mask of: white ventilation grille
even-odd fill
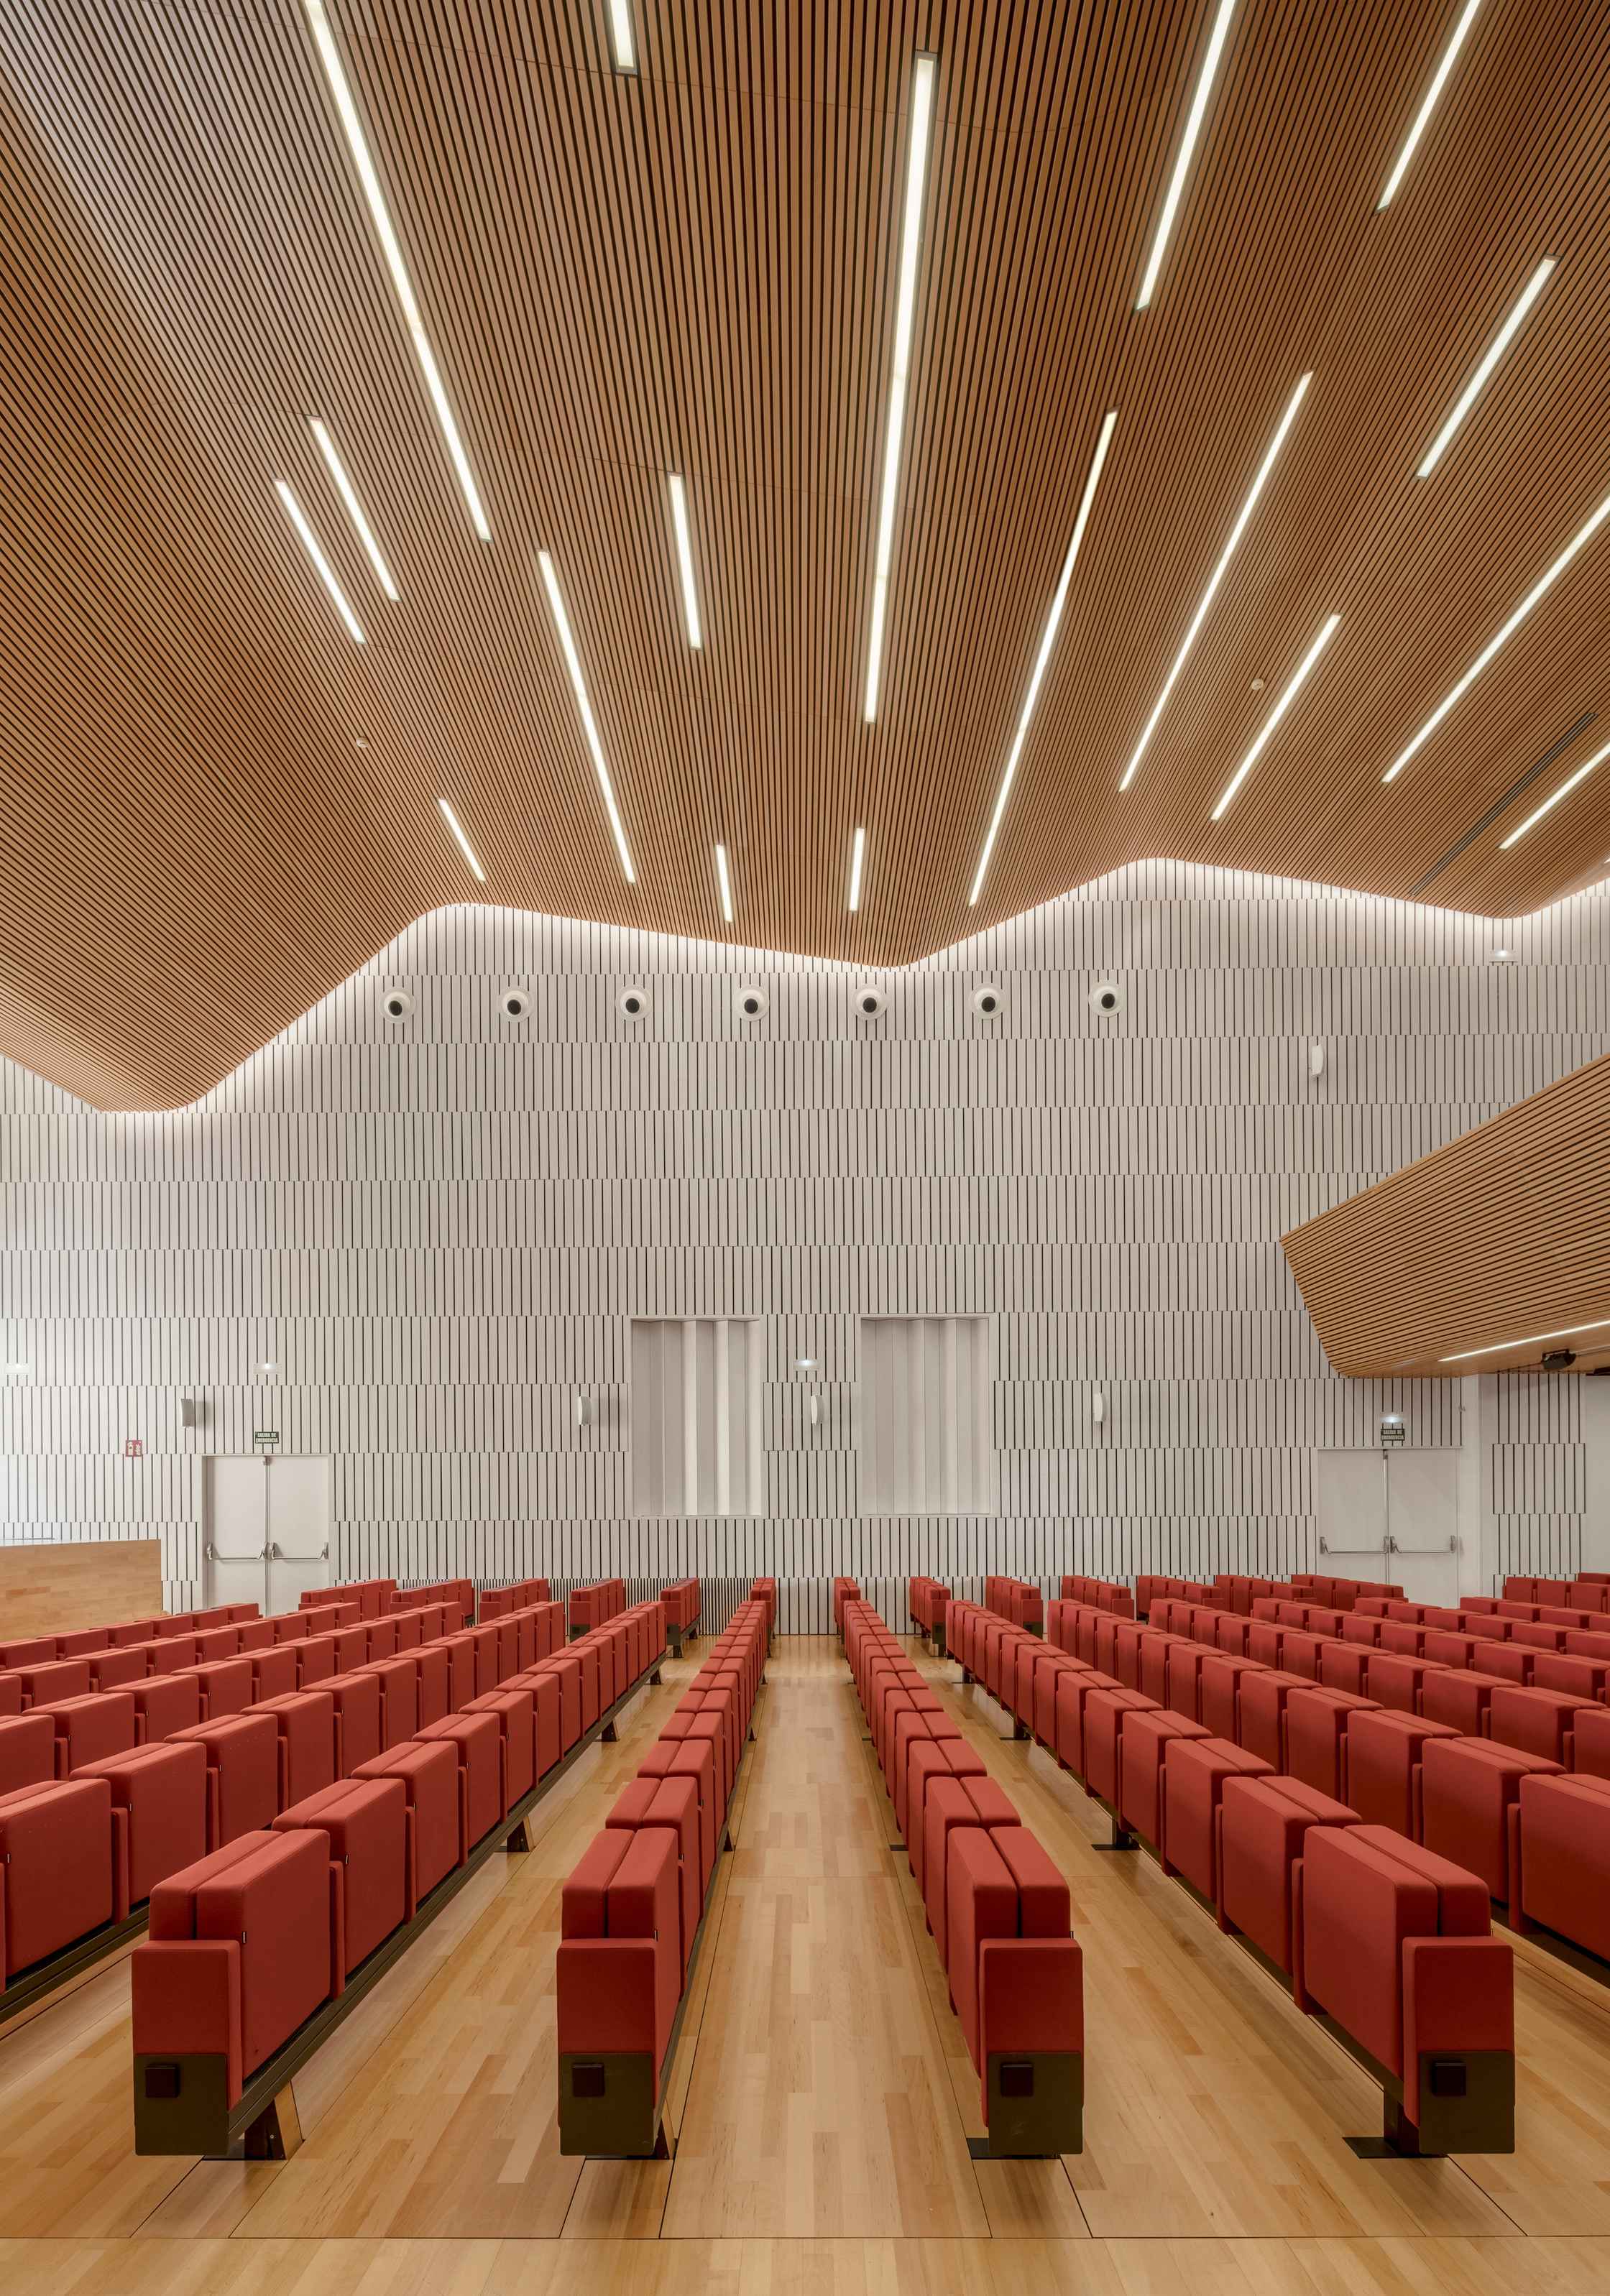
[[[859,1454],[861,1513],[874,1515],[988,1513],[993,1504],[989,1328],[983,1317],[920,1316],[866,1318],[860,1324]]]
[[[762,1338],[759,1324],[728,1318],[634,1320],[631,1325],[629,1408],[632,1513],[637,1517],[757,1515],[765,1513],[765,1478],[762,1450]]]

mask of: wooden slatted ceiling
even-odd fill
[[[1285,1235],[1283,1245],[1330,1362],[1343,1374],[1446,1376],[1538,1365],[1541,1336],[1610,1316],[1610,1058],[1596,1060],[1433,1153]],[[1603,1327],[1548,1343],[1574,1352],[1581,1372],[1610,1363],[1610,1322]],[[1490,1351],[1448,1366],[1444,1358],[1514,1338],[1535,1343]]]
[[[0,933],[0,1046],[103,1105],[168,1105],[201,1091],[423,909],[466,898],[719,938],[713,843],[730,847],[743,942],[861,962],[908,961],[1131,858],[1166,854],[1405,894],[1568,726],[1598,713],[1550,775],[1610,736],[1610,535],[1589,550],[1393,788],[1381,772],[1610,488],[1610,13],[1565,0],[1487,0],[1392,207],[1376,201],[1452,24],[1450,0],[1260,0],[1239,8],[1154,307],[1131,307],[1213,12],[1161,0],[865,0],[809,8],[637,0],[638,75],[609,70],[605,0],[336,0],[330,11],[495,533],[475,541],[418,376],[298,0],[194,10],[70,0],[0,20],[0,339],[7,880]],[[859,717],[912,54],[939,54],[940,87],[880,722]],[[1430,898],[1504,916],[1555,898],[1610,854],[1610,770],[1505,855],[1514,808],[1433,881]],[[1103,413],[1120,420],[1015,792],[980,906],[965,898]],[[1309,400],[1129,793],[1115,786],[1296,376],[1314,370]],[[539,545],[558,563],[639,872],[622,883],[534,565]],[[1559,259],[1549,290],[1433,480],[1416,463],[1541,254]],[[1328,611],[1339,635],[1222,825],[1209,808]],[[305,427],[327,419],[403,587],[382,601]],[[296,487],[368,633],[352,646],[273,498],[276,477]],[[685,645],[664,473],[686,475],[708,644]],[[456,805],[487,867],[478,889],[441,829],[436,797]],[[863,912],[844,911],[850,833],[869,833]]]

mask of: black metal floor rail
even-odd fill
[[[522,1852],[531,1848],[526,1820],[596,1742],[615,1742],[615,1722],[643,1689],[661,1684],[661,1659],[657,1656],[512,1809],[472,1847],[465,1862],[444,1877],[421,1903],[414,1917],[390,1934],[348,1976],[342,1993],[321,2005],[251,2076],[233,2107],[226,2099],[223,2058],[200,2055],[136,2054],[134,2060],[135,2152],[140,2154],[278,2160],[292,2150],[281,2101],[295,2076],[490,1858],[501,1851]]]

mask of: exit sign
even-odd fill
[[[144,1454],[144,1447],[143,1439],[132,1436],[126,1439],[124,1448],[124,1457],[130,1459],[141,1459]]]
[[[254,1431],[253,1438],[254,1447],[259,1448],[274,1448],[279,1446],[280,1439],[279,1431],[271,1429]]]

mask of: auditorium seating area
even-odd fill
[[[465,1630],[465,1582],[400,1593],[389,1579],[328,1590],[330,1599],[265,1619],[251,1604],[27,1638],[0,1645],[0,2019],[24,2006],[86,1960],[114,1947],[170,1876],[276,1824],[285,1811],[356,1777],[422,1734],[442,1730],[523,1669],[553,1662],[563,1636],[559,1606],[538,1603],[489,1627]]]
[[[667,2150],[661,2129],[668,2071],[718,1861],[730,1841],[733,1804],[764,1671],[776,1587],[760,1579],[706,1658],[597,1834],[563,1884],[561,1940],[554,1963],[560,2140],[563,2153],[649,2157]]]
[[[266,1776],[249,1824],[209,1841],[209,1852],[155,1877],[147,1936],[132,1960],[136,2150],[146,2152],[219,2152],[272,2110],[276,2081],[289,2079],[299,2041],[307,2053],[328,2030],[329,2012],[376,1978],[435,1913],[472,1862],[514,1831],[570,1759],[657,1669],[666,1644],[660,1604],[636,1604],[566,1644],[559,1640],[559,1605],[541,1602],[416,1650],[449,1660],[448,1704],[422,1722],[416,1696],[424,1674],[407,1659],[379,1662],[357,1677],[376,1685],[360,1759],[350,1730],[343,1745],[334,1709],[318,1716],[323,1782],[291,1802],[279,1801]],[[319,1708],[328,1704],[327,1685],[309,1694]]]
[[[1160,1595],[1144,1622],[1073,1599],[1051,1603],[1043,1642],[976,1604],[952,1603],[948,1628],[951,1655],[1014,1718],[1015,1735],[1038,1741],[1109,1813],[1114,1849],[1142,1843],[1281,1975],[1299,2006],[1318,2014],[1382,2084],[1385,2141],[1407,2152],[1506,2152],[1515,2142],[1512,1949],[1491,1933],[1488,1877],[1457,1853],[1473,1845],[1458,1829],[1425,1829],[1425,1776],[1440,1806],[1439,1742],[1468,1744],[1454,1728],[1420,1719],[1409,1685],[1391,1684],[1405,1705],[1328,1688],[1318,1678],[1220,1646],[1249,1631],[1240,1613]],[[1455,1788],[1488,1857],[1503,1833],[1506,1791],[1552,1786],[1557,1767],[1494,1759],[1483,1743]],[[1308,1659],[1322,1611],[1335,1622],[1322,1647],[1363,1653],[1369,1646],[1340,1641],[1341,1610],[1259,1596],[1253,1612],[1292,1612],[1291,1633]],[[1369,1596],[1387,1611],[1415,1607]]]
[[[898,1640],[870,1606],[851,1597],[844,1608],[845,1652],[910,1867],[924,1898],[928,1923],[980,2085],[980,2107],[991,2157],[1056,2157],[1082,2150],[1084,2015],[1082,1955],[1071,1929],[1068,1882],[965,1741]],[[1031,1629],[966,1603],[951,1604],[952,1634],[958,1612],[964,1636],[982,1619],[981,1636],[998,1646],[1038,1640]]]

